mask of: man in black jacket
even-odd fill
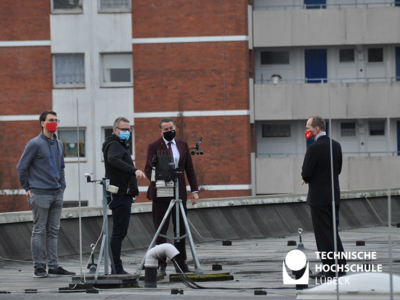
[[[123,268],[121,259],[120,258],[122,242],[126,235],[128,230],[131,212],[132,198],[139,194],[137,184],[137,180],[145,176],[143,172],[135,168],[133,161],[129,152],[129,145],[128,141],[131,130],[129,120],[123,117],[119,117],[115,121],[112,135],[106,138],[102,149],[104,154],[105,170],[106,170],[105,177],[110,180],[110,184],[118,187],[118,194],[111,194],[111,201],[108,206],[112,210],[113,226],[113,230],[110,243],[114,262],[117,274],[128,274]]]
[[[325,253],[328,257],[322,256],[321,258],[323,265],[329,265],[330,272],[322,272],[310,277],[319,277],[323,276],[330,277],[334,277],[335,273],[334,244],[333,223],[332,200],[331,165],[330,152],[330,138],[326,135],[325,128],[325,120],[321,117],[317,116],[311,118],[307,121],[305,135],[307,139],[314,138],[315,142],[308,146],[302,168],[302,184],[309,184],[309,190],[307,198],[307,203],[310,207],[315,237],[318,251]],[[342,167],[342,152],[340,144],[332,139],[333,169],[333,177],[335,204],[336,230],[338,231],[339,221],[340,190],[339,183],[339,177]],[[338,259],[338,272],[339,276],[345,274],[344,268],[346,264],[346,259]],[[337,231],[337,249],[338,253],[344,252],[343,246],[341,240]]]

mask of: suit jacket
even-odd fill
[[[303,180],[309,184],[309,190],[307,198],[307,204],[310,206],[330,206],[332,201],[332,192],[330,158],[330,138],[327,136],[321,136],[316,142],[310,145],[307,149],[302,168],[302,173],[301,173]],[[342,152],[340,144],[332,139],[333,167],[334,184],[335,204],[340,205],[340,198],[339,175],[341,173],[342,165]]]
[[[191,188],[191,191],[198,191],[197,181],[192,160],[191,154],[189,152],[185,157],[185,154],[188,148],[188,144],[184,141],[175,138],[177,148],[180,154],[180,158],[179,163],[181,173],[179,177],[179,198],[183,201],[187,201],[187,195],[185,177],[185,172]],[[151,181],[152,163],[152,159],[154,155],[157,155],[157,151],[162,151],[167,154],[168,149],[162,137],[154,142],[149,145],[147,151],[147,158],[145,168],[145,173],[147,178]],[[165,197],[156,197],[156,193],[155,182],[151,182],[148,189],[147,194],[147,199],[154,201],[169,201],[173,198]]]

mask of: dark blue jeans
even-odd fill
[[[115,195],[114,194],[112,202],[109,204],[109,208],[112,210],[113,228],[110,244],[114,262],[117,274],[124,270],[123,269],[122,262],[120,258],[122,242],[127,234],[128,229],[131,215],[132,197],[128,195],[123,195],[119,196]]]

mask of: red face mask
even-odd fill
[[[315,134],[311,131],[313,130],[305,130],[305,138],[308,139],[312,138],[314,135]]]
[[[57,122],[52,122],[54,123],[46,123],[46,127],[49,131],[53,133],[56,132],[58,124]]]

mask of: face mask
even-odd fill
[[[172,131],[164,132],[163,133],[164,138],[168,141],[172,141],[176,135],[176,131],[174,130],[170,130]]]
[[[53,133],[56,132],[58,124],[57,122],[52,122],[54,123],[46,123],[46,129],[47,129],[51,132]]]
[[[130,136],[130,132],[126,131],[121,131],[119,137],[121,140],[128,140]]]
[[[314,135],[315,134],[311,131],[313,130],[305,130],[305,138],[308,139],[312,138]]]

